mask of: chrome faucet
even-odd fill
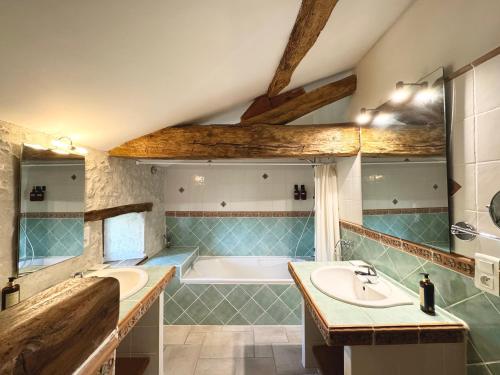
[[[378,277],[377,271],[373,265],[360,265],[356,267],[362,268],[366,268],[366,271],[359,270],[355,270],[355,272],[353,272],[357,275],[364,276],[369,276]]]
[[[72,277],[75,278],[83,278],[83,272],[77,272],[73,274]]]

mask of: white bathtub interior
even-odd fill
[[[292,261],[299,261],[301,260],[289,257],[269,256],[199,256],[181,279],[181,282],[188,284],[256,284],[291,283],[293,281],[288,271],[288,262]]]

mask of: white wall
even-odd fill
[[[404,165],[398,164],[376,164],[362,163],[362,177],[363,209],[419,208],[428,207],[448,207],[447,188],[447,175],[446,164],[413,164],[410,162]],[[398,202],[394,204],[392,199],[396,199]],[[438,186],[434,190],[434,185]]]
[[[85,182],[85,169],[84,165],[54,166],[32,163],[36,165],[23,165],[21,176],[21,212],[84,212]],[[44,201],[30,201],[30,192],[34,186],[46,186],[45,198]],[[76,176],[75,181],[70,177],[74,175]]]
[[[452,202],[453,222],[464,221],[471,223],[481,231],[500,236],[500,229],[493,225],[486,207],[496,192],[500,190],[500,55],[453,80],[449,88],[452,94],[451,102],[452,108],[451,134],[452,178],[463,187],[453,197]],[[479,238],[471,242],[455,241],[455,248],[459,253],[470,256],[476,251],[500,257],[500,242]]]
[[[167,179],[165,185],[165,202],[167,211],[303,211],[312,210],[314,203],[313,197],[314,193],[313,168],[309,166],[215,166],[211,167],[177,166],[167,167]],[[294,184],[304,184],[308,195],[307,201],[294,201],[293,196]],[[223,201],[228,205],[224,207],[220,206]],[[200,178],[204,179],[202,183],[198,182]],[[178,189],[184,188],[182,194]],[[267,179],[262,178],[267,173]]]

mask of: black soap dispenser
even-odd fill
[[[307,200],[307,193],[305,189],[305,185],[301,185],[300,194],[300,199],[303,200]]]
[[[298,188],[298,184],[294,185],[294,200],[300,200],[300,192]]]
[[[2,297],[1,300],[1,310],[4,310],[20,302],[20,288],[19,284],[14,284],[16,277],[9,277],[8,279],[9,281],[6,286],[2,289],[1,293]]]
[[[420,273],[425,277],[419,282],[419,287],[420,307],[422,311],[428,314],[433,315],[435,314],[435,291],[434,284],[430,281],[428,273]]]

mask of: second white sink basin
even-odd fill
[[[326,295],[344,302],[359,306],[379,308],[410,304],[413,303],[409,296],[402,290],[380,277],[373,279],[377,283],[371,284],[366,282],[367,278],[363,276],[359,276],[355,274],[355,270],[362,270],[359,267],[346,265],[339,265],[337,266],[326,266],[313,271],[311,275],[311,280],[314,286]]]
[[[148,276],[147,272],[142,269],[138,268],[109,268],[100,270],[92,273],[87,276],[107,277],[111,277],[115,278],[119,281],[120,287],[120,301],[125,299],[136,293],[146,285],[148,281]]]

